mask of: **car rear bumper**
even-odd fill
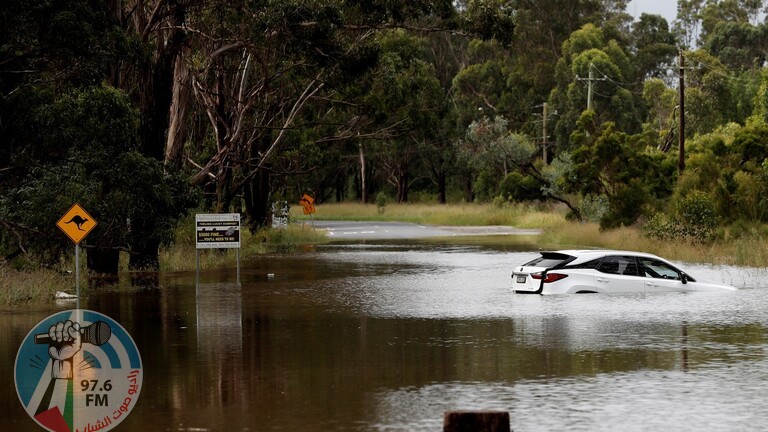
[[[512,274],[512,284],[511,288],[513,292],[521,294],[541,294],[541,280],[532,278],[529,273],[516,273],[518,272]]]

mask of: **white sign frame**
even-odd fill
[[[226,214],[196,214],[196,249],[241,248],[240,223],[240,213],[228,213]],[[206,240],[205,236],[209,236],[210,240]]]
[[[226,213],[222,214],[196,214],[196,221],[195,225],[196,231],[196,285],[199,285],[200,267],[200,249],[215,249],[219,248],[230,249],[236,249],[237,259],[237,284],[240,285],[240,249],[241,245],[240,226],[240,213]],[[201,238],[205,240],[201,242]]]

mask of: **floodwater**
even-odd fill
[[[163,274],[95,293],[80,306],[114,318],[131,334],[141,353],[144,373],[142,393],[132,412],[115,430],[132,431],[440,431],[445,410],[508,410],[514,431],[605,431],[712,430],[761,431],[768,425],[768,270],[681,264],[695,277],[733,284],[740,291],[679,294],[554,296],[516,295],[509,291],[511,267],[537,256],[533,252],[492,247],[382,243],[318,246],[301,253],[258,257],[243,263],[239,287],[233,270],[204,272],[197,287],[194,272]],[[17,349],[28,332],[42,319],[70,305],[5,308],[0,315],[0,385],[7,390],[0,399],[4,430],[35,431],[40,429],[26,414],[14,391],[13,368]]]

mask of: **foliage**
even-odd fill
[[[695,191],[690,194],[675,204],[674,210],[670,219],[661,213],[657,213],[645,223],[644,228],[646,235],[664,240],[684,240],[696,243],[706,242],[712,239],[719,220],[715,210],[715,204],[709,195],[699,191]]]
[[[187,185],[200,185],[206,197],[201,206],[210,211],[241,211],[254,232],[267,220],[269,204],[277,198],[293,201],[309,190],[319,201],[363,199],[389,193],[397,203],[415,196],[448,201],[492,200],[504,208],[512,201],[561,202],[604,228],[628,226],[661,209],[698,208],[691,197],[708,194],[718,222],[756,224],[765,220],[768,147],[768,74],[763,70],[768,44],[768,25],[759,22],[761,2],[680,0],[677,19],[671,23],[656,15],[643,15],[633,23],[625,0],[459,1],[384,1],[292,0],[279,2],[223,1],[147,2],[138,7],[128,2],[22,0],[0,3],[0,110],[0,249],[7,257],[23,252],[51,265],[67,245],[49,220],[77,200],[100,220],[85,246],[132,250],[132,266],[150,265],[159,245],[169,242],[175,221],[200,200]],[[685,59],[686,111],[679,113],[678,68],[678,53]],[[684,131],[686,169],[677,172],[677,141]],[[685,211],[676,209],[670,221],[678,230]],[[678,130],[680,115],[685,115],[685,131]],[[548,161],[541,158],[543,143],[547,143]]]
[[[376,196],[376,204],[377,210],[380,215],[384,213],[388,204],[389,204],[390,200],[388,196],[383,192],[379,192]]]
[[[741,157],[741,164],[752,162],[760,163],[768,157],[768,126],[764,123],[757,123],[745,127],[737,132],[734,137],[734,141],[732,147],[734,152]]]
[[[604,195],[588,194],[582,198],[580,205],[580,209],[585,220],[591,222],[599,222],[607,215],[610,209],[610,205],[608,197]]]
[[[677,41],[675,36],[670,30],[666,19],[657,15],[651,15],[643,13],[638,20],[632,25],[633,45],[637,55],[635,61],[639,76],[661,78],[665,76],[665,66],[669,64],[677,53]]]
[[[580,131],[574,134],[574,141],[582,143],[573,153],[573,175],[568,183],[568,188],[585,196],[592,194],[606,196],[610,207],[601,219],[601,228],[613,228],[624,225],[631,225],[646,212],[653,199],[665,198],[671,194],[671,181],[674,177],[673,171],[663,155],[653,155],[645,152],[642,142],[621,132],[617,132],[613,124],[607,123],[597,136]],[[589,113],[582,117],[583,125],[588,125]]]
[[[3,98],[25,86],[28,81],[48,82],[64,90],[69,86],[94,85],[100,81],[108,67],[109,61],[114,60],[125,40],[117,30],[104,3],[84,0],[15,0],[0,2],[0,20],[4,23],[0,30],[0,94]]]
[[[14,269],[5,264],[0,264],[0,305],[13,305],[35,303],[50,302],[54,300],[57,291],[67,292],[71,293],[74,276],[67,276],[56,270],[44,269],[39,269],[22,271]]]
[[[136,152],[135,134],[136,118],[125,97],[117,90],[103,86],[61,98],[46,107],[44,120],[50,123],[38,130],[40,142],[52,147],[57,143],[67,143],[62,149],[62,162],[51,161],[31,168],[29,174],[0,198],[1,203],[0,218],[12,222],[21,247],[32,253],[44,263],[50,265],[58,262],[59,255],[70,244],[55,226],[55,222],[75,201],[84,207],[99,223],[84,241],[85,246],[100,248],[122,248],[129,250],[147,239],[154,239],[161,243],[169,243],[175,222],[195,200],[182,179],[164,172],[161,164]],[[141,222],[150,219],[154,226],[150,231]]]
[[[388,139],[372,146],[379,152],[379,159],[388,174],[385,179],[397,190],[396,198],[398,202],[408,201],[408,193],[413,179],[419,176],[416,173],[420,159],[418,154],[431,151],[432,143],[439,140],[442,124],[441,119],[448,111],[448,105],[433,66],[420,58],[423,50],[423,41],[400,31],[391,31],[381,35],[382,56],[376,69],[372,71],[373,77],[370,90],[365,99],[369,114],[378,124],[394,124],[388,131]]]
[[[621,130],[634,133],[639,132],[642,124],[638,105],[640,101],[633,92],[628,90],[636,74],[633,64],[628,53],[628,48],[613,39],[607,39],[603,30],[592,24],[587,24],[577,31],[573,32],[568,40],[563,43],[563,54],[556,67],[557,86],[552,92],[550,98],[551,104],[561,113],[555,127],[557,146],[560,151],[573,151],[573,143],[570,139],[590,102],[595,122],[601,123],[612,122]]]
[[[506,197],[510,200],[518,202],[538,200],[544,198],[541,188],[540,182],[536,179],[528,175],[525,175],[519,172],[511,172],[504,177],[499,186],[501,196]]]

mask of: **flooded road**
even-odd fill
[[[81,307],[104,313],[119,322],[133,337],[141,353],[145,375],[141,395],[134,410],[115,431],[438,431],[445,410],[488,409],[509,411],[514,431],[551,431],[764,430],[768,420],[768,287],[766,270],[682,264],[693,276],[742,287],[739,292],[608,296],[555,296],[515,295],[509,291],[511,267],[537,256],[534,252],[490,246],[455,246],[381,242],[377,243],[319,246],[299,254],[262,256],[243,263],[240,286],[235,285],[235,270],[204,272],[197,287],[194,272],[165,274],[142,281],[124,280],[120,287],[93,294]],[[37,425],[28,417],[15,395],[12,372],[17,348],[29,330],[43,318],[68,306],[5,308],[0,316],[0,385],[9,390],[0,399],[6,430],[37,431]]]

